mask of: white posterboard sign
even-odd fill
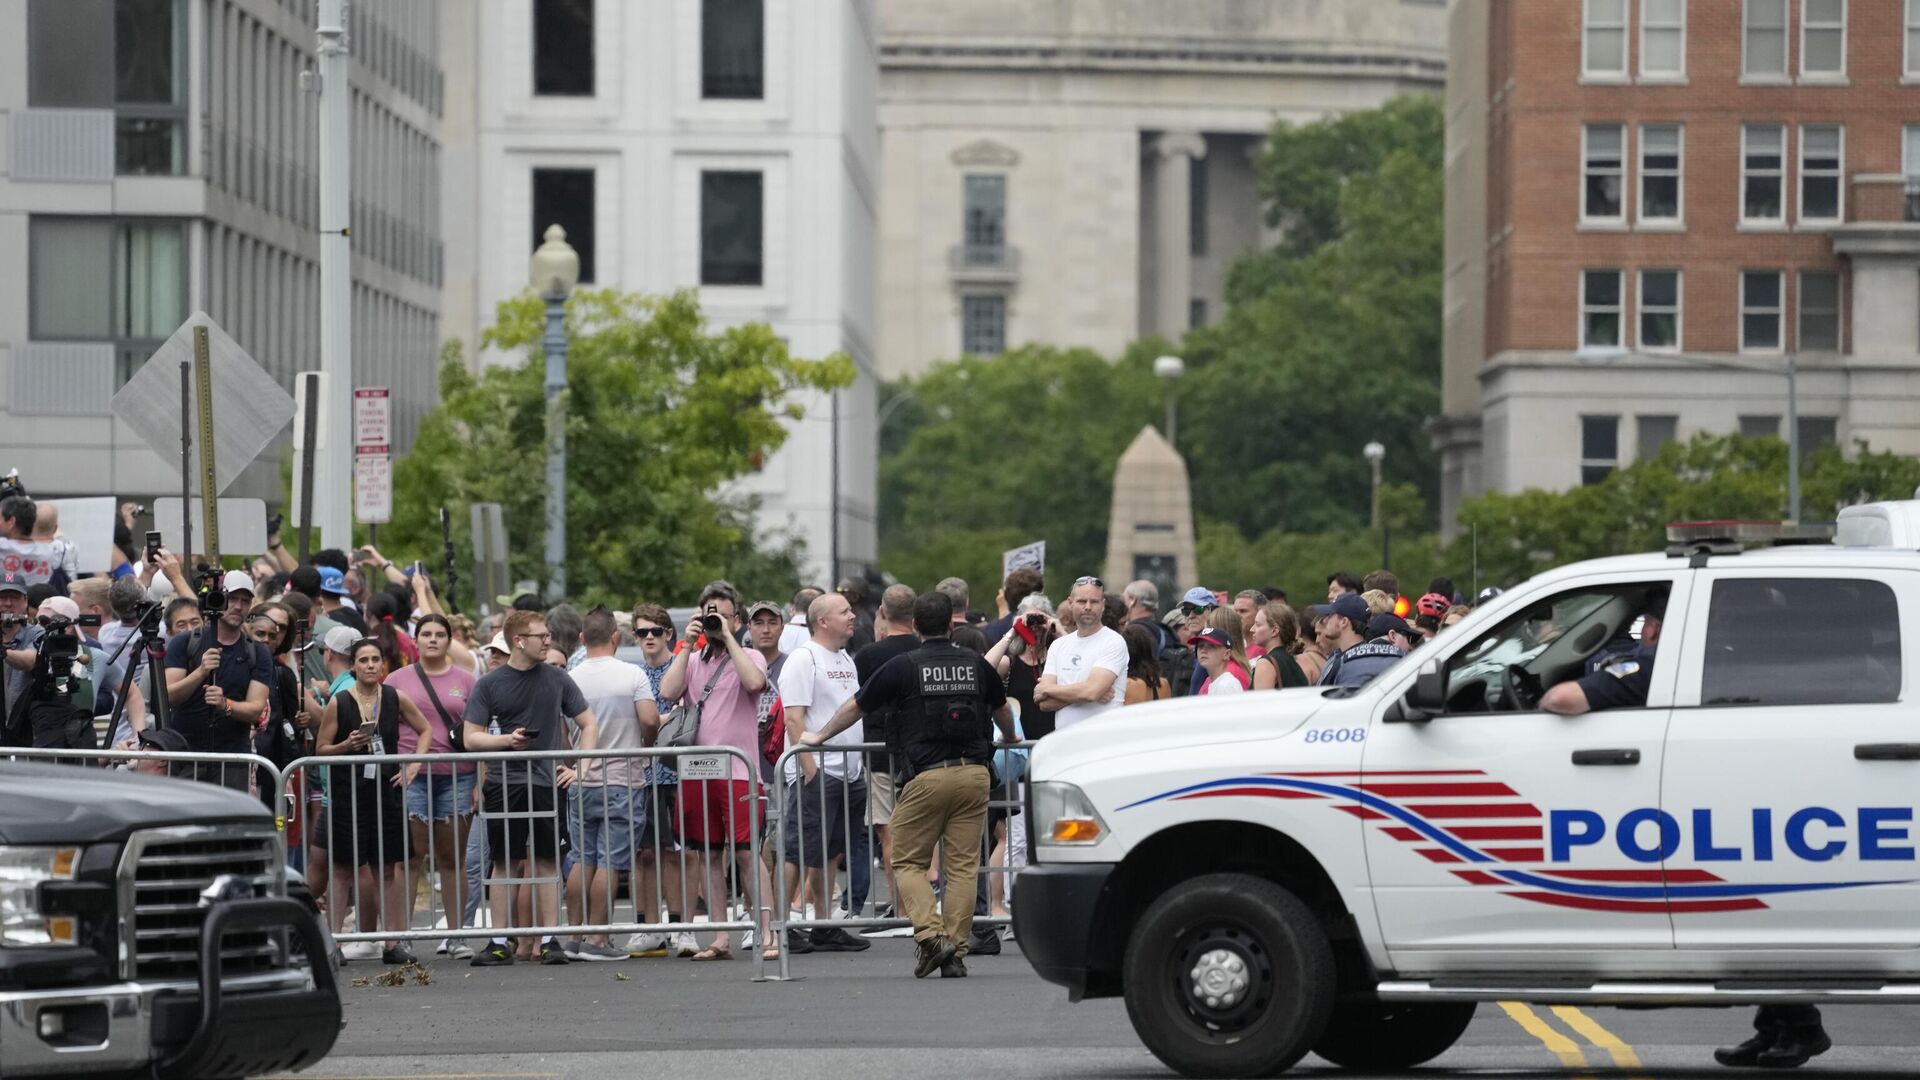
[[[391,458],[385,453],[357,453],[355,458],[354,479],[355,520],[363,524],[382,524],[390,521],[392,509],[392,471]]]
[[[101,497],[46,500],[40,505],[57,507],[59,519],[59,535],[73,544],[79,573],[105,573],[111,569],[113,537],[118,505],[116,497]]]
[[[1003,555],[1003,579],[1017,569],[1030,568],[1040,572],[1044,570],[1046,543],[1042,540],[1006,551]]]
[[[221,555],[257,555],[266,553],[266,503],[256,498],[219,498],[218,503]],[[154,530],[162,533],[162,545],[177,556],[182,554],[182,526],[179,497],[166,497],[154,500],[152,505]],[[193,539],[196,548],[203,548],[206,535],[204,516],[204,501],[197,496],[191,501],[194,524]],[[136,548],[144,548],[144,535],[135,535]]]

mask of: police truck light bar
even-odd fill
[[[1667,553],[1672,556],[1696,553],[1717,554],[1739,554],[1747,545],[1781,546],[1797,544],[1824,544],[1832,542],[1835,526],[1831,523],[1792,523],[1773,521],[1721,520],[1671,523],[1666,527]]]

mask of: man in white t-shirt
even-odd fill
[[[867,850],[864,844],[848,844],[856,831],[864,839],[864,809],[867,797],[860,753],[793,754],[788,767],[798,766],[799,778],[789,773],[788,827],[785,854],[790,882],[798,879],[802,865],[816,917],[827,917],[828,868],[852,849],[854,871]],[[808,611],[809,639],[788,655],[778,683],[789,746],[798,746],[803,733],[823,728],[858,688],[858,671],[845,649],[855,626],[855,615],[847,599],[835,592],[816,596]],[[813,930],[806,943],[814,951],[862,951],[871,944],[837,927]],[[828,747],[859,744],[865,738],[862,726],[856,723],[827,742]],[[864,902],[864,881],[850,881],[850,892]],[[862,821],[856,824],[850,813],[852,807],[862,808]]]
[[[1072,621],[1076,632],[1060,637],[1049,646],[1046,662],[1034,693],[1035,705],[1055,712],[1055,730],[1063,730],[1123,704],[1129,655],[1124,636],[1102,624],[1105,602],[1104,583],[1095,577],[1081,577],[1074,582],[1063,611]]]
[[[634,850],[645,826],[646,801],[640,792],[648,759],[641,758],[584,759],[569,792],[569,836],[579,858],[567,878],[569,912],[577,923],[584,900],[586,925],[607,924],[612,899],[620,874],[632,870]],[[642,668],[617,659],[618,625],[611,611],[598,607],[585,617],[582,636],[586,657],[570,674],[595,718],[601,750],[639,750],[660,724],[652,680]],[[624,961],[629,952],[611,947],[606,934],[584,936],[565,949],[569,957],[589,961]]]

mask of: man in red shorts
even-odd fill
[[[731,780],[681,780],[676,815],[680,839],[688,848],[701,853],[700,867],[688,866],[695,894],[705,896],[709,919],[724,920],[728,895],[722,861],[731,847],[738,882],[757,881],[762,898],[771,894],[762,863],[752,858],[750,843],[758,794],[746,762],[758,756],[758,697],[767,684],[766,658],[738,642],[740,600],[736,589],[722,580],[704,587],[686,631],[687,646],[679,651],[661,681],[660,698],[682,704],[703,703],[697,740],[700,745],[736,747],[745,757],[731,758]],[[697,962],[732,958],[730,933],[721,930],[707,947],[691,957]],[[759,942],[769,942],[764,911],[756,912]]]

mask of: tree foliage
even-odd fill
[[[662,298],[593,289],[576,293],[568,303],[567,591],[579,602],[630,605],[638,598],[686,602],[708,580],[725,576],[754,595],[786,595],[797,585],[797,550],[791,537],[755,537],[750,503],[717,493],[755,468],[786,440],[783,418],[797,418],[796,392],[844,387],[853,379],[852,363],[842,355],[818,361],[794,359],[768,326],[758,323],[715,330],[707,326],[691,291]],[[544,581],[545,417],[542,300],[527,294],[502,303],[482,343],[527,354],[526,362],[471,373],[454,347],[443,359],[440,405],[422,421],[412,453],[396,464],[396,521],[381,537],[387,552],[439,552],[437,508],[451,510],[458,552],[470,551],[467,506],[478,501],[502,503],[513,577]]]

